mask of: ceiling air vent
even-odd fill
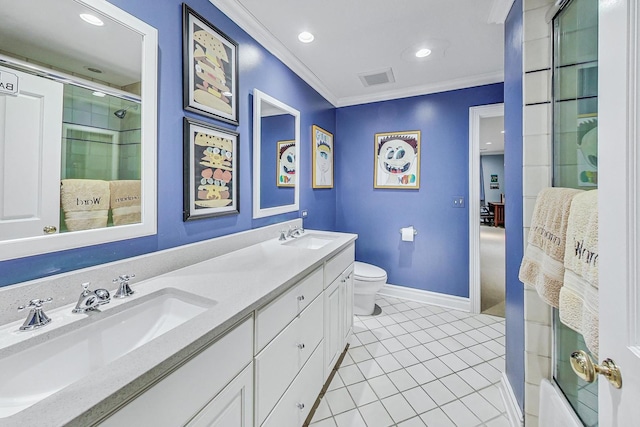
[[[389,68],[384,70],[366,73],[362,73],[358,75],[364,87],[366,87],[395,82],[393,72],[391,68]]]

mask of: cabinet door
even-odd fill
[[[351,335],[353,328],[353,298],[354,280],[353,265],[344,273],[345,277],[346,275],[344,284],[345,292],[344,306],[345,314],[345,321],[343,327],[344,338],[343,347],[345,346],[349,339]]]
[[[253,426],[253,364],[250,364],[221,392],[186,425],[189,427],[249,427]]]
[[[325,348],[325,379],[327,378],[334,366],[341,351],[341,345],[343,341],[342,327],[343,317],[344,319],[340,295],[342,290],[340,279],[336,279],[324,292],[324,326]]]

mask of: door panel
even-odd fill
[[[19,94],[15,96],[0,94],[0,232],[3,239],[12,239],[42,235],[45,226],[59,227],[61,144],[63,84],[10,69],[0,67],[0,73],[12,73],[19,77]]]

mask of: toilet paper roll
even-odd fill
[[[401,229],[402,239],[402,241],[407,241],[411,242],[414,241],[414,230],[413,226],[409,226],[411,227],[406,227]]]

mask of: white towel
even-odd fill
[[[575,197],[571,205],[567,233],[567,239],[564,260],[565,271],[564,278],[565,285],[560,292],[559,307],[560,320],[569,327],[582,334],[588,349],[597,356],[599,341],[598,324],[599,320],[598,275],[598,190],[592,190]]]
[[[519,278],[522,282],[535,288],[543,301],[555,307],[559,307],[559,295],[564,279],[564,259],[567,224],[571,202],[574,197],[582,192],[581,190],[562,188],[546,188],[539,193],[534,208],[529,235],[528,242],[519,272]]]
[[[66,179],[61,181],[61,204],[65,217],[65,223],[69,231],[76,231],[107,227],[108,211],[110,203],[110,191],[108,181],[83,179]]]
[[[141,222],[141,184],[140,180],[119,180],[110,182],[111,204],[113,223],[114,226],[132,224]]]

